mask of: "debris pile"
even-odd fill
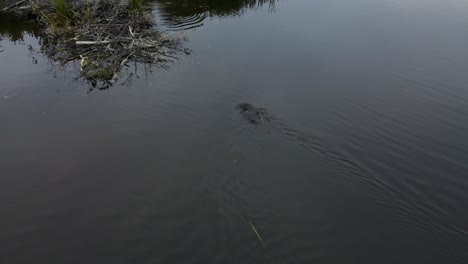
[[[183,42],[187,39],[183,33],[174,34],[162,33],[156,29],[154,19],[151,14],[151,8],[142,4],[142,0],[53,0],[45,1],[27,0],[30,11],[43,26],[41,32],[41,49],[50,59],[60,65],[66,65],[70,63],[79,61],[80,75],[94,85],[101,83],[108,85],[123,77],[121,73],[124,68],[129,69],[129,63],[142,64],[146,66],[153,66],[166,67],[168,62],[172,62],[177,59],[177,54],[181,52],[190,53],[188,49],[183,48]]]

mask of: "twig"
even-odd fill
[[[3,11],[6,11],[10,9],[20,5],[29,0],[22,0],[20,1],[15,3],[7,7],[3,8],[2,12]]]
[[[253,224],[241,210],[240,212],[241,214],[251,227],[255,233],[257,237],[261,243],[264,248],[266,248],[266,246],[262,238],[257,230]]]

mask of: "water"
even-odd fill
[[[8,18],[0,19],[0,30],[3,40],[0,45],[0,169],[0,263],[468,263],[468,257],[468,136],[468,95],[466,70],[468,66],[468,4],[458,0],[439,1],[405,0],[332,0],[226,1],[162,1],[153,1],[158,24],[169,30],[189,32],[192,55],[183,57],[169,69],[143,73],[127,85],[89,92],[86,84],[75,80],[73,71],[57,67],[35,51],[40,47],[34,30]],[[235,110],[240,102],[262,108],[269,121],[252,124]],[[255,230],[266,244],[264,248]]]

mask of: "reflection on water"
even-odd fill
[[[234,0],[230,1],[222,0],[200,0],[196,1],[188,0],[174,0],[170,1],[160,0],[153,0],[151,1],[157,3],[161,18],[169,28],[181,30],[187,30],[202,26],[205,19],[209,17],[220,17],[241,15],[246,10],[264,6],[267,5],[270,11],[274,9],[276,0]]]
[[[22,42],[26,34],[27,34],[33,37],[37,37],[38,29],[38,25],[35,23],[22,20],[10,15],[6,14],[0,14],[0,50],[1,52],[2,41],[7,40],[11,42]]]

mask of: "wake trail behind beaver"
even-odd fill
[[[375,174],[371,170],[361,165],[351,156],[343,151],[335,150],[324,144],[324,140],[302,133],[295,129],[291,128],[279,118],[272,115],[264,108],[259,108],[247,103],[243,103],[236,106],[236,110],[248,121],[254,125],[260,125],[277,132],[282,138],[311,152],[318,155],[322,159],[329,164],[335,169],[343,173],[348,178],[363,183],[369,187],[374,191],[380,193],[381,196],[390,197],[392,192],[390,187],[382,181],[371,176]]]

